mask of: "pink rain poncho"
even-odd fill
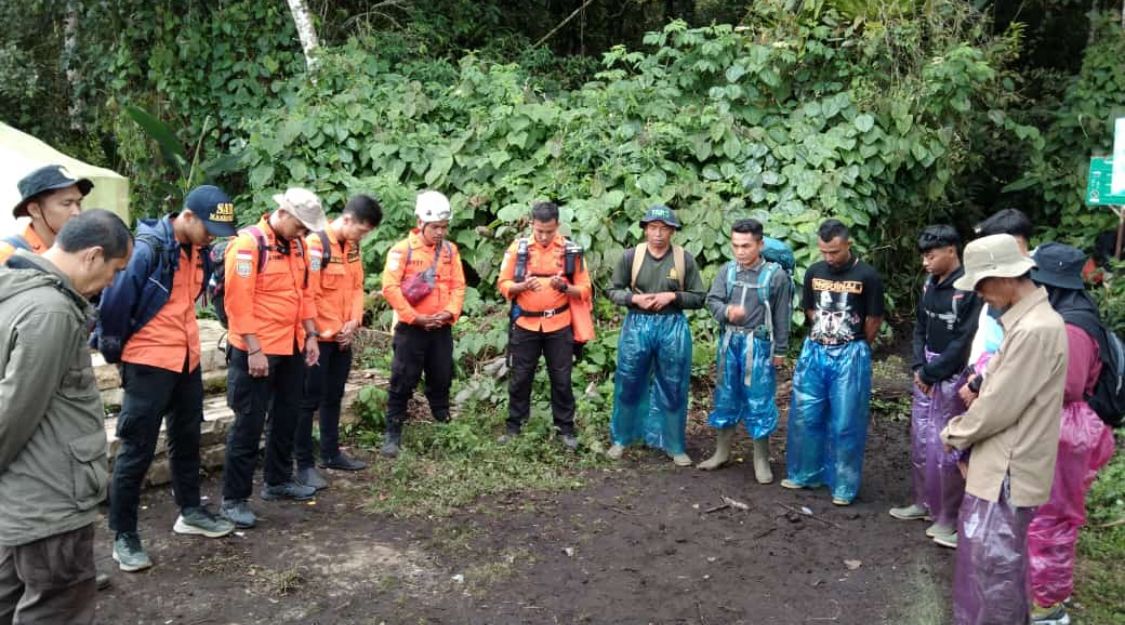
[[[931,392],[928,396],[915,386],[913,396],[911,434],[914,496],[914,503],[928,509],[935,523],[951,530],[956,527],[958,513],[965,490],[965,481],[957,465],[962,453],[958,451],[946,452],[939,435],[951,418],[964,412],[966,408],[957,393],[966,380],[965,374],[938,382],[931,387]],[[933,360],[937,355],[927,350],[925,354],[927,361]]]

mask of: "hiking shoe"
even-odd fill
[[[352,458],[340,451],[335,457],[322,461],[320,467],[344,471],[359,471],[367,468],[367,463]]]
[[[624,453],[624,447],[618,444],[614,444],[607,450],[607,456],[614,460],[618,460],[622,458]]]
[[[127,532],[118,534],[114,542],[112,557],[118,563],[121,571],[134,572],[150,568],[153,563],[144,549],[137,533]]]
[[[388,458],[396,458],[399,454],[400,451],[401,437],[397,435],[387,435],[386,439],[380,450],[381,455]]]
[[[212,513],[204,507],[200,506],[184,509],[174,524],[173,531],[178,534],[191,535],[199,535],[211,538],[218,538],[228,535],[234,531],[235,527],[234,523],[229,520],[220,517]]]
[[[246,529],[256,526],[256,516],[251,509],[247,501],[243,499],[237,500],[227,500],[223,499],[220,508],[220,515],[232,522],[238,528]]]
[[[833,497],[831,501],[833,505],[843,507],[851,505],[852,500],[850,500],[838,497]]]
[[[263,500],[270,501],[285,499],[295,500],[299,501],[312,499],[315,495],[316,489],[310,486],[304,486],[293,481],[289,481],[284,483],[276,485],[266,485],[260,492],[260,496]]]
[[[956,532],[934,535],[932,540],[937,544],[941,546],[953,549],[957,549],[958,537]]]
[[[956,533],[956,528],[941,525],[937,523],[934,523],[925,530],[925,536],[932,538],[941,535],[947,535]]]
[[[295,482],[300,485],[310,487],[316,490],[321,490],[328,487],[328,483],[324,477],[313,467],[307,467],[298,469],[295,475]]]
[[[889,514],[896,519],[905,520],[923,520],[929,518],[929,513],[927,509],[916,504],[912,504],[908,506],[889,509]]]
[[[576,436],[572,434],[566,434],[561,437],[563,446],[570,451],[577,451],[579,444],[579,442]]]
[[[1057,603],[1048,607],[1041,607],[1033,603],[1031,617],[1032,615],[1032,625],[1069,625],[1070,621],[1067,611],[1063,603]]]

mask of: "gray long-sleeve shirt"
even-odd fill
[[[636,281],[636,291],[632,290],[631,277],[635,248],[629,248],[616,265],[612,277],[612,282],[608,294],[611,300],[618,305],[633,308],[631,298],[634,293],[650,293],[673,292],[677,295],[675,301],[661,312],[665,314],[670,314],[682,310],[703,308],[705,295],[703,282],[695,260],[690,254],[685,252],[683,290],[681,290],[679,279],[675,274],[674,253],[671,248],[659,259],[654,258],[647,250]]]
[[[728,273],[727,264],[721,267],[706,297],[707,308],[719,323],[754,328],[765,323],[766,308],[756,291],[760,275],[765,266],[765,261],[760,259],[753,267],[737,267],[733,287],[728,289],[727,277]],[[792,283],[787,273],[779,267],[775,271],[770,281],[769,300],[773,326],[773,351],[775,356],[782,356],[787,353],[792,311]],[[726,318],[728,306],[742,306],[747,314],[741,323],[733,324]]]

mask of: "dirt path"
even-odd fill
[[[373,482],[391,467],[385,462],[359,476],[333,475],[335,485],[313,504],[254,502],[264,518],[258,528],[218,541],[180,537],[169,532],[176,513],[168,491],[148,491],[141,515],[143,534],[157,567],[137,575],[114,572],[114,588],[99,595],[100,622],[144,624],[369,623],[648,623],[717,624],[882,623],[945,623],[952,553],[923,540],[924,524],[894,521],[885,510],[908,497],[906,423],[880,420],[871,428],[863,488],[856,504],[844,509],[832,507],[825,492],[794,492],[753,482],[749,460],[712,474],[675,468],[655,455],[636,451],[621,467],[586,473],[583,487],[563,493],[516,493],[484,500],[449,519],[397,519],[366,514],[362,506]],[[102,523],[96,550],[100,561],[109,567],[110,536]],[[707,513],[727,496],[746,503],[750,510],[726,509]],[[209,480],[203,492],[217,498],[217,484]],[[774,473],[781,473],[781,452],[774,453]],[[812,518],[792,511],[804,506],[812,511]],[[702,457],[706,450],[694,447],[693,456]]]

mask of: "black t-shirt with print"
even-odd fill
[[[854,257],[845,267],[834,270],[824,260],[809,267],[805,274],[802,301],[802,310],[813,310],[813,325],[809,335],[811,339],[825,345],[837,345],[865,339],[864,327],[867,316],[880,317],[884,315],[884,287],[880,276],[873,267]]]

